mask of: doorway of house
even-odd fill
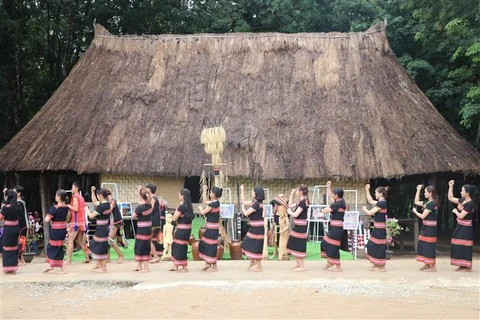
[[[201,194],[200,193],[200,176],[190,176],[185,178],[184,187],[190,191],[193,204],[194,203],[199,203],[200,201]]]

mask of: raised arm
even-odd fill
[[[418,206],[422,206],[423,207],[424,205],[422,201],[420,201],[420,193],[423,187],[423,185],[417,185],[416,190],[415,198],[414,200],[414,204]]]
[[[375,207],[369,210],[365,207],[367,206],[363,206],[362,209],[364,213],[370,216],[374,216],[377,212],[381,210],[381,208],[375,206]]]
[[[366,184],[365,187],[366,192],[366,196],[367,200],[370,205],[376,205],[377,201],[373,200],[373,199],[370,193],[370,184]]]
[[[290,208],[292,208],[296,206],[296,204],[293,200],[294,194],[295,196],[296,189],[292,189],[291,192],[289,199],[288,206]],[[288,214],[288,211],[287,212]]]
[[[296,210],[293,212],[291,208],[289,208],[287,209],[287,213],[295,218],[299,216],[303,211],[304,209],[300,206],[298,206]]]
[[[91,188],[91,195],[92,201],[95,207],[97,207],[99,203],[99,202],[96,196],[96,188],[97,187],[93,186]]]
[[[244,184],[240,185],[240,201],[242,206],[242,210],[243,210],[243,206],[248,205],[252,204],[251,203],[245,200],[244,185],[242,185]]]
[[[199,206],[199,208],[198,206],[199,212],[201,215],[205,215],[209,213],[212,209],[212,207],[208,206],[205,207],[207,208],[202,208],[202,206]]]
[[[331,185],[331,181],[327,181],[326,185],[327,189],[327,198],[329,198],[332,203],[336,201],[334,199],[333,197],[333,193]]]
[[[419,213],[416,208],[412,208],[414,209],[412,210],[416,216],[420,218],[420,219],[424,219],[428,216],[431,211],[427,209],[424,209],[422,213]]]
[[[203,186],[202,189],[202,203],[204,204],[208,204],[212,201],[209,201],[208,194],[207,195],[208,191],[208,186]]]
[[[459,204],[459,199],[454,197],[453,192],[454,180],[450,180],[448,184],[449,184],[448,195],[448,200],[451,202],[455,204]]]

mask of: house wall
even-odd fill
[[[100,183],[116,183],[119,194],[118,198],[120,202],[131,202],[134,204],[138,203],[137,188],[138,184],[144,186],[149,183],[153,183],[157,185],[157,196],[161,196],[167,200],[171,209],[175,208],[178,204],[178,193],[180,189],[184,187],[185,178],[182,177],[178,178],[155,176],[122,175],[110,174],[100,174]],[[317,185],[324,185],[327,179],[305,179],[303,180],[281,180],[265,181],[258,183],[264,188],[269,190],[270,200],[280,193],[284,194],[288,198],[292,188],[296,188],[299,184],[304,184],[310,187]],[[345,190],[357,190],[358,202],[359,208],[367,203],[364,190],[365,183],[358,181],[332,181],[332,188],[341,187]],[[250,192],[255,185],[253,181],[246,178],[230,177],[226,188],[231,188],[232,203],[238,204],[237,189],[237,185],[245,184],[245,194],[247,201],[250,197]],[[347,205],[347,209],[353,210],[354,200],[353,193],[346,193],[345,198]],[[222,203],[229,202],[228,192],[226,191],[222,199]],[[325,194],[325,188],[321,188],[321,192]],[[312,201],[312,195],[310,192],[309,196]],[[197,212],[197,206],[193,207]]]
[[[184,177],[177,178],[157,176],[126,175],[109,174],[100,174],[100,183],[116,183],[118,190],[118,200],[121,202],[130,202],[133,204],[138,204],[138,195],[137,186],[141,185],[144,186],[147,184],[152,183],[156,185],[157,187],[156,195],[165,198],[168,202],[170,208],[175,208],[178,203],[178,196],[179,192],[184,185]]]

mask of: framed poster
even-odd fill
[[[232,204],[220,204],[220,214],[221,218],[226,219],[232,219],[234,216],[234,205]]]
[[[269,205],[263,205],[264,214],[265,218],[267,218],[272,219],[273,217],[273,209],[272,205],[268,204]]]
[[[132,215],[132,204],[129,202],[120,202],[119,201],[118,206],[122,215],[122,217],[131,217]]]
[[[344,218],[343,229],[346,230],[357,230],[359,222],[359,211],[345,211]]]
[[[309,209],[310,211],[309,220],[312,221],[329,221],[330,214],[329,213],[325,214],[322,213],[322,209],[329,206],[325,205],[310,205]]]

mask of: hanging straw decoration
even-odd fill
[[[206,199],[202,199],[203,191],[203,186],[208,186],[207,177],[205,170],[204,169],[200,177],[200,193],[201,197],[200,201],[202,202]]]

